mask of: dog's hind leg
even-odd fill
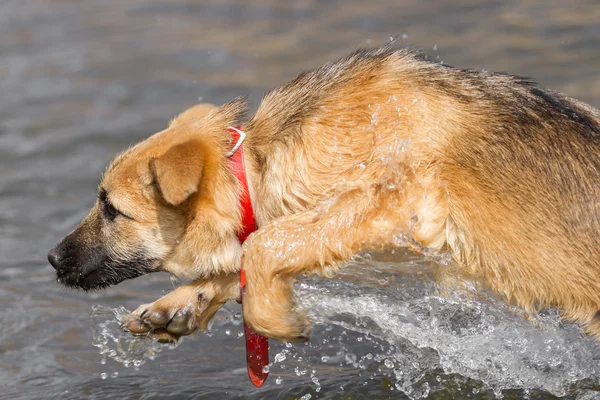
[[[306,316],[294,309],[292,290],[294,279],[299,274],[316,272],[326,275],[350,260],[353,255],[362,250],[402,245],[406,247],[409,243],[398,244],[398,237],[409,233],[411,217],[410,207],[404,207],[406,198],[397,191],[392,193],[375,188],[353,190],[344,193],[326,205],[288,217],[277,219],[263,227],[248,239],[244,246],[243,264],[247,277],[246,296],[244,300],[244,317],[248,324],[259,333],[271,338],[290,341],[307,339],[310,332],[310,324]]]

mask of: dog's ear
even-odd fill
[[[174,146],[162,155],[151,159],[150,164],[150,170],[161,193],[166,202],[175,206],[181,204],[193,194],[197,192],[202,176],[204,165],[204,156],[201,144],[196,140],[191,140]]]

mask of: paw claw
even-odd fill
[[[131,314],[126,316],[120,326],[122,329],[136,335],[146,334],[152,329],[136,316]]]

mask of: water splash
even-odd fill
[[[299,306],[307,309],[315,324],[311,341],[307,343],[283,343],[271,341],[270,381],[275,389],[303,388],[296,394],[316,398],[339,398],[341,393],[386,394],[395,398],[423,399],[436,393],[445,393],[454,398],[498,398],[514,396],[518,398],[545,398],[551,395],[593,399],[600,387],[600,351],[594,340],[584,335],[578,326],[562,322],[554,309],[525,319],[522,311],[475,290],[457,291],[443,287],[431,277],[437,267],[429,259],[400,252],[394,255],[362,254],[332,279],[301,278],[295,288]],[[126,366],[139,367],[159,354],[178,346],[157,343],[149,337],[133,337],[118,326],[129,310],[94,306],[91,318],[94,345],[98,347],[103,360],[111,359]],[[219,311],[204,338],[213,342],[220,337],[236,338],[243,345],[240,307],[234,303]]]
[[[154,360],[160,352],[166,349],[175,349],[181,342],[181,340],[176,343],[159,343],[150,336],[134,336],[130,333],[123,330],[121,327],[124,317],[131,312],[123,307],[112,308],[93,305],[90,315],[90,325],[93,337],[92,344],[100,349],[101,360],[100,364],[106,364],[107,358],[121,364],[126,367],[133,366],[136,370],[148,360]]]
[[[370,342],[369,351],[361,355],[343,346],[331,355],[321,356],[320,362],[344,364],[363,370],[374,370],[376,376],[390,376],[392,387],[412,399],[425,398],[432,392],[447,387],[449,379],[465,382],[472,392],[487,391],[500,398],[505,390],[542,391],[557,396],[563,396],[583,382],[600,385],[600,351],[594,340],[584,335],[578,326],[562,322],[556,310],[548,310],[525,319],[521,310],[480,293],[449,290],[440,286],[428,273],[424,260],[406,255],[407,263],[395,263],[372,261],[367,257],[333,280],[303,279],[297,286],[297,295],[300,305],[307,309],[315,322],[344,328],[343,335],[356,334],[357,343]],[[341,339],[332,337],[333,342]],[[419,266],[424,267],[419,274]]]

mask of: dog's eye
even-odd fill
[[[107,202],[105,202],[104,206],[104,210],[107,217],[110,221],[113,221],[120,213],[111,203]]]
[[[108,194],[104,189],[100,189],[98,197],[99,205],[101,211],[104,218],[110,221],[114,221],[117,216],[122,216],[128,219],[133,220],[133,218],[114,207],[108,198]]]

